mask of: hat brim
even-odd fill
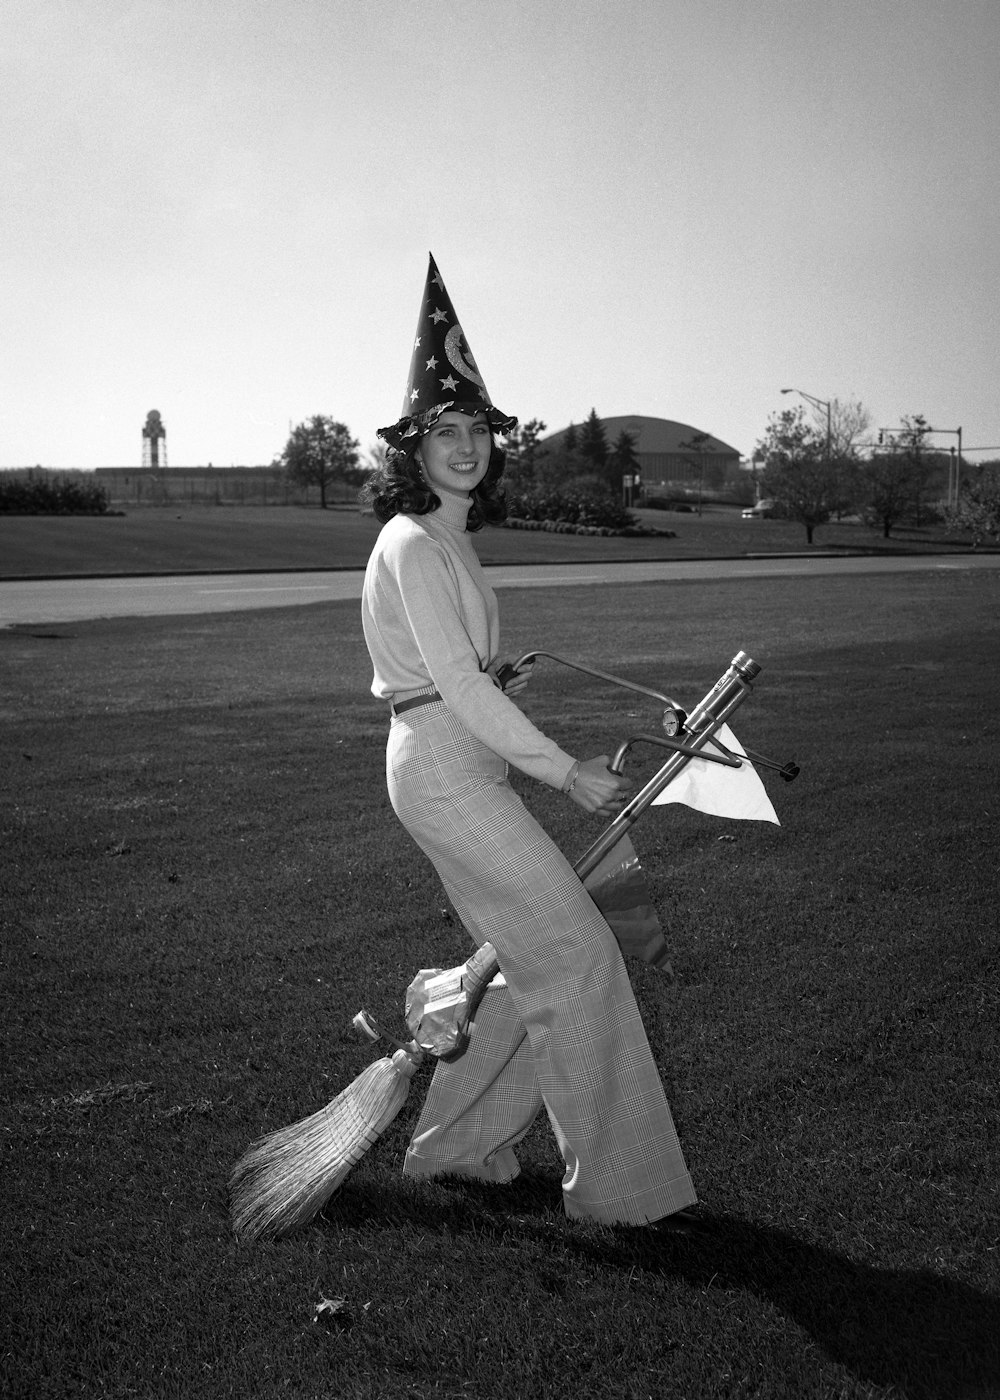
[[[416,415],[403,416],[395,424],[377,429],[377,436],[387,442],[394,449],[401,450],[410,439],[418,438],[432,427],[444,412],[457,411],[474,415],[480,412],[484,414],[492,431],[502,436],[509,434],[517,425],[518,418],[505,414],[495,407],[455,400],[451,400],[436,405]]]

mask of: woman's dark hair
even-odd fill
[[[360,497],[362,504],[370,507],[378,520],[384,524],[399,513],[421,515],[437,510],[441,503],[439,496],[428,486],[415,456],[420,440],[416,435],[403,449],[389,448],[384,466],[377,468],[363,488]],[[472,503],[468,514],[467,530],[478,531],[485,524],[498,525],[507,518],[507,505],[501,482],[507,455],[493,437],[487,472],[482,482],[470,493]]]

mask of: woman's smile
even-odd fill
[[[483,480],[488,469],[493,443],[491,430],[484,414],[480,411],[471,417],[459,411],[446,411],[421,440],[418,457],[425,478],[434,491],[466,496]]]

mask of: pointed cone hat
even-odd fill
[[[503,413],[493,405],[435,261],[431,254],[400,418],[394,425],[378,429],[378,435],[398,451],[407,439],[423,434],[444,411],[484,412],[492,430],[499,434],[509,433],[516,425],[517,419]]]

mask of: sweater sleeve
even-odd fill
[[[413,536],[402,540],[393,561],[399,595],[409,628],[430,678],[448,707],[477,738],[519,770],[554,787],[562,788],[575,760],[534,726],[483,670],[490,658],[480,656],[461,609],[459,585],[444,549],[427,536]]]

